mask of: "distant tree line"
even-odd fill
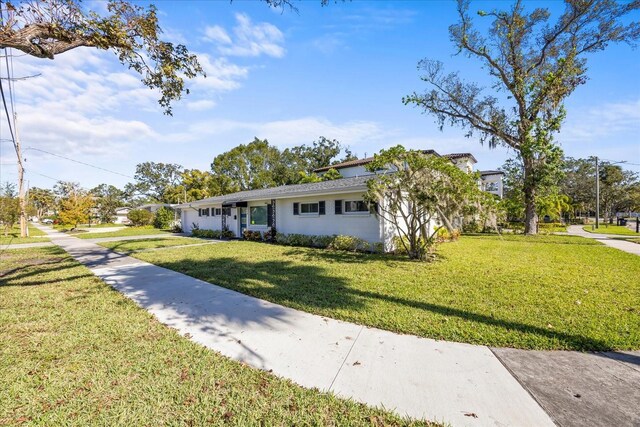
[[[121,189],[109,184],[101,184],[91,189],[86,189],[76,182],[59,182],[51,189],[31,188],[28,195],[29,215],[40,218],[54,216],[64,223],[74,226],[91,221],[105,223],[113,221],[117,208],[125,206],[134,208],[149,203],[182,203],[239,191],[341,178],[336,170],[330,170],[321,177],[313,172],[318,168],[358,158],[349,149],[337,140],[320,136],[317,141],[282,150],[269,144],[267,140],[255,139],[247,144],[242,144],[214,157],[209,171],[186,169],[180,164],[148,162],[137,164],[134,181],[127,184]],[[8,184],[2,191],[2,218],[0,222],[13,225],[17,219],[13,219],[12,201],[16,198],[15,189]]]
[[[566,157],[560,161],[557,168],[547,175],[536,200],[536,210],[539,217],[547,217],[553,220],[570,219],[595,215],[596,205],[596,169],[594,159],[586,159]],[[618,212],[640,211],[640,180],[637,173],[625,169],[620,165],[602,161],[599,168],[600,192],[600,212],[605,220],[612,220]],[[500,169],[505,172],[503,205],[510,220],[524,220],[525,208],[523,189],[524,169],[522,162],[518,157],[507,161]]]

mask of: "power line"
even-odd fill
[[[636,166],[640,166],[640,164],[636,163],[631,163],[625,160],[619,161],[612,160],[608,159],[602,159],[600,160],[614,164],[619,164]]]
[[[5,96],[2,80],[0,78],[0,93],[2,100],[10,132],[11,136],[11,140],[13,144],[16,149],[17,150],[15,137],[12,124],[11,116],[8,109]]]
[[[54,178],[50,176],[29,170],[27,173],[30,173],[38,175],[52,180],[58,182],[63,181],[65,180]]]
[[[94,165],[81,161],[57,154],[44,150],[38,148],[30,147],[26,147],[28,148],[24,151],[31,150],[42,152],[56,157],[58,157],[70,161],[104,171],[114,174],[126,177],[131,179],[135,179],[134,177],[118,172],[114,171],[98,166]]]

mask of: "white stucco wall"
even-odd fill
[[[473,172],[474,168],[474,163],[471,158],[467,157],[463,157],[454,160],[455,165],[461,170],[467,172]]]
[[[358,237],[370,242],[381,242],[383,234],[381,222],[376,215],[368,213],[351,213],[335,214],[335,200],[351,201],[362,200],[363,192],[325,196],[319,196],[299,197],[287,199],[278,199],[276,203],[276,225],[277,231],[287,234],[295,233],[309,235],[348,235]],[[308,214],[293,215],[293,203],[306,203],[324,201],[326,215]]]
[[[503,196],[503,184],[502,175],[497,174],[495,175],[484,175],[482,178],[482,190],[486,191],[492,194],[498,195],[501,199]],[[497,189],[489,192],[490,184],[496,183]]]
[[[338,169],[338,171],[344,178],[351,177],[367,175],[371,174],[371,172],[367,171],[364,166],[356,166],[352,167],[349,167]]]
[[[191,232],[193,223],[197,223],[200,229],[217,230],[222,230],[222,215],[210,216],[198,216],[198,208],[183,208],[181,217],[183,232],[187,233]],[[230,230],[236,232],[236,221],[234,220],[235,212],[235,208],[231,208],[231,216],[227,216],[226,224]],[[200,208],[221,208],[221,205],[207,205]]]
[[[335,214],[335,200],[356,201],[362,200],[363,192],[326,196],[310,196],[281,199],[276,199],[276,228],[278,232],[288,234],[292,233],[310,235],[348,235],[358,237],[370,242],[382,242],[384,234],[382,221],[374,214],[368,213],[351,213]],[[190,233],[194,222],[202,229],[220,230],[222,226],[221,216],[198,216],[198,210],[186,208],[182,211],[183,232]],[[293,203],[306,203],[325,201],[325,215],[313,214],[305,214],[293,215]],[[247,214],[247,230],[267,231],[270,227],[251,224],[250,207],[255,206],[267,206],[272,200],[248,201]],[[227,226],[239,237],[239,216],[240,208],[231,208],[231,216],[227,216]],[[201,206],[204,208],[213,206]]]

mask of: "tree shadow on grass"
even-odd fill
[[[565,348],[577,350],[611,350],[611,345],[604,341],[579,334],[548,329],[511,320],[506,320],[443,305],[409,299],[381,293],[351,288],[345,279],[329,273],[322,267],[307,265],[285,260],[274,260],[255,262],[241,261],[231,258],[217,258],[204,261],[189,259],[157,263],[168,269],[178,271],[214,284],[262,299],[311,312],[345,309],[353,311],[367,310],[367,301],[384,301],[393,305],[408,307],[421,311],[427,311],[441,316],[458,318],[465,321],[487,325],[506,331],[539,336],[549,340],[555,340]],[[337,253],[327,253],[326,256],[339,258],[348,255]]]

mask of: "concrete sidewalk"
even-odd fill
[[[92,243],[43,228],[58,245],[91,269],[93,273],[153,314],[163,323],[189,336],[193,340],[236,360],[290,379],[303,386],[314,387],[375,406],[382,406],[403,415],[450,423],[456,426],[553,426],[552,420],[487,347],[440,341],[393,333],[309,314],[251,297],[113,252]]]
[[[630,351],[585,353],[572,351],[537,351],[502,348],[492,349],[514,375],[531,393],[560,426],[568,427],[597,426],[636,427],[640,425],[640,351]]]
[[[185,234],[171,233],[166,233],[162,234],[137,235],[131,236],[109,237],[100,237],[80,239],[92,243],[98,243],[118,241],[123,241],[138,240],[149,239],[172,238],[176,238],[185,237]]]
[[[570,235],[574,235],[597,240],[606,245],[623,251],[629,253],[640,256],[640,244],[625,241],[619,238],[625,236],[590,233],[582,229],[582,226],[578,225],[570,225],[567,229],[567,233]],[[629,238],[634,238],[630,234]]]

